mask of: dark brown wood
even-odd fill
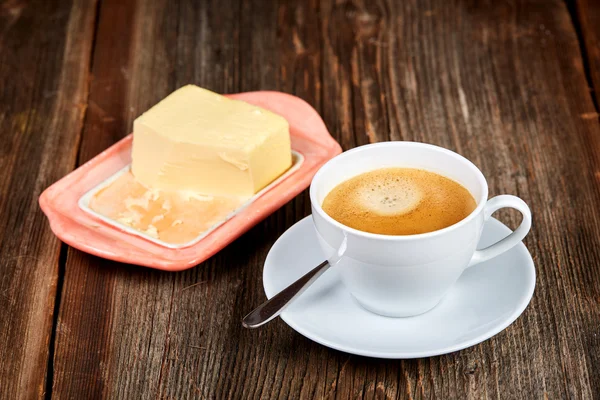
[[[458,353],[418,360],[375,360],[334,351],[307,340],[278,320],[255,332],[243,329],[240,322],[244,314],[264,300],[261,267],[272,243],[290,226],[311,211],[306,191],[205,263],[182,273],[168,273],[106,261],[69,248],[66,256],[52,364],[52,396],[58,398],[336,398],[586,398],[600,397],[600,128],[584,65],[597,89],[598,7],[590,1],[579,0],[576,13],[584,22],[574,21],[563,1],[485,2],[448,1],[218,0],[101,1],[97,10],[94,2],[12,2],[0,3],[0,286],[0,398],[38,397],[43,393],[58,271],[59,246],[35,204],[41,190],[64,174],[76,163],[82,164],[130,132],[134,118],[176,88],[191,82],[222,93],[264,89],[280,90],[298,95],[314,105],[344,149],[381,140],[415,140],[437,144],[457,151],[474,161],[489,179],[491,195],[511,193],[522,197],[533,209],[535,226],[525,242],[534,257],[538,275],[532,304],[514,324],[490,340]],[[519,222],[516,214],[504,212],[498,216],[513,227]],[[584,44],[578,40],[576,27],[580,25]]]
[[[582,45],[585,58],[584,63],[587,63],[587,72],[591,81],[589,89],[593,91],[596,102],[596,108],[600,102],[600,2],[591,0],[576,0],[574,6],[576,14],[575,19],[575,24],[577,24],[581,35]],[[597,113],[592,112],[580,116],[585,119],[596,119],[599,117]]]
[[[87,99],[89,64],[93,34],[95,6],[93,1],[13,1],[0,2],[0,283],[0,398],[39,398],[44,394],[59,268],[60,243],[52,233],[37,203],[37,199],[42,190],[71,170],[74,166]]]

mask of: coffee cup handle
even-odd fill
[[[503,239],[483,249],[476,251],[467,267],[470,267],[493,258],[505,252],[522,241],[529,231],[531,227],[531,211],[525,202],[516,196],[508,195],[500,195],[488,200],[483,210],[484,216],[484,225],[494,212],[505,207],[516,209],[522,214],[522,221],[518,228],[513,232]]]

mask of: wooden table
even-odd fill
[[[600,4],[591,0],[506,2],[496,1],[244,1],[3,0],[0,4],[0,389],[1,399],[52,397],[63,399],[306,398],[520,398],[527,399],[600,398],[600,129],[598,109],[600,98]],[[490,340],[463,351],[428,359],[387,361],[354,356],[329,349],[306,339],[278,320],[255,332],[241,328],[241,316],[265,299],[261,276],[263,262],[272,243],[291,225],[311,212],[306,191],[205,263],[183,273],[166,273],[104,260],[67,247],[54,237],[36,201],[42,190],[130,132],[133,119],[176,88],[190,82],[223,93],[268,89],[289,92],[304,98],[319,111],[332,134],[345,149],[374,141],[415,140],[449,147],[474,161],[489,179],[491,195],[511,193],[526,199],[534,213],[534,227],[525,242],[535,261],[538,275],[535,295],[527,310],[514,324]],[[511,211],[499,217],[514,228],[520,217]]]

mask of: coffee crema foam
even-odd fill
[[[322,205],[323,210],[336,221],[352,228],[371,233],[391,235],[406,235],[432,232],[452,225],[467,217],[476,207],[476,201],[467,189],[458,183],[441,175],[424,170],[408,168],[383,168],[358,175],[336,186],[325,198]]]

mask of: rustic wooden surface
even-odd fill
[[[0,1],[0,343],[0,398],[235,398],[521,398],[525,399],[600,398],[600,128],[597,105],[600,81],[599,6],[593,0],[500,2],[454,1],[290,1],[226,0],[197,2],[181,0],[131,1],[112,0],[32,1]],[[278,320],[255,332],[242,329],[241,317],[264,299],[261,274],[266,253],[279,235],[310,211],[306,191],[208,261],[183,273],[166,273],[99,259],[63,245],[53,236],[35,201],[43,188],[127,134],[135,117],[173,90],[189,82],[223,93],[263,89],[282,90],[307,99],[321,114],[331,132],[345,149],[378,140],[417,140],[448,147],[473,160],[489,179],[491,195],[512,192],[528,202],[534,213],[534,228],[525,241],[533,256],[538,273],[536,291],[528,309],[511,327],[484,343],[456,353],[419,360],[375,360],[334,351],[307,340]],[[499,217],[514,227],[518,215],[504,212]]]
[[[47,186],[67,173],[74,167],[87,100],[89,70],[88,66],[94,30],[94,5],[84,1],[42,1],[5,1],[0,4],[0,342],[0,398],[38,398],[44,393],[51,342],[58,279],[65,258],[60,256],[61,244],[53,235],[37,203],[37,197]]]

